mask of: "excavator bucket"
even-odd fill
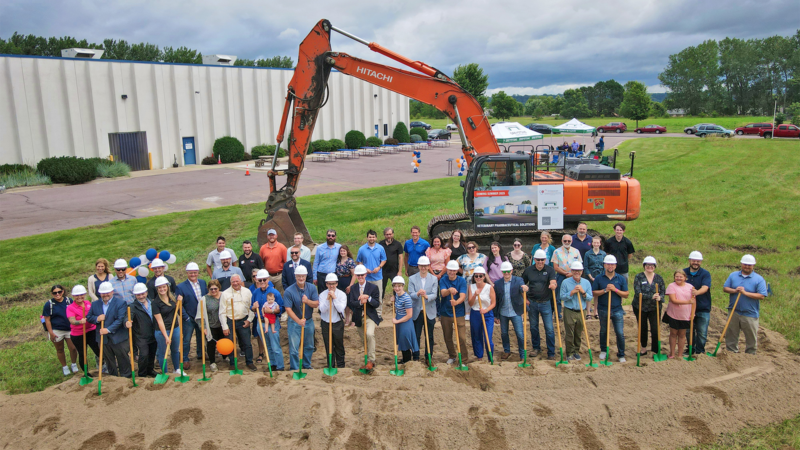
[[[295,233],[302,233],[304,237],[304,245],[309,246],[313,246],[313,242],[307,229],[305,224],[296,207],[296,202],[294,197],[290,197],[284,201],[278,203],[271,209],[267,211],[267,218],[261,220],[258,230],[258,241],[259,247],[267,242],[267,234],[270,229],[276,230],[278,241],[290,245],[293,241]]]

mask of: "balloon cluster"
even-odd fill
[[[155,248],[150,248],[142,255],[130,259],[129,264],[128,275],[137,276],[141,278],[146,278],[149,273],[149,265],[154,259],[159,258],[165,263],[165,272],[168,268],[168,264],[172,264],[176,262],[177,257],[166,250],[157,251]]]
[[[459,176],[463,176],[465,171],[467,170],[467,163],[465,158],[462,154],[457,161],[456,159],[456,163],[459,170],[458,175]]]
[[[414,151],[412,154],[412,161],[411,166],[413,167],[413,171],[414,173],[418,173],[419,167],[421,163],[421,152],[419,151]]]

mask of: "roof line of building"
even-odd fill
[[[294,71],[294,68],[280,68],[270,67],[248,66],[233,66],[213,65],[203,64],[181,63],[154,62],[150,61],[138,61],[126,60],[104,59],[75,58],[32,55],[0,54],[0,57],[9,57],[20,58],[41,59],[62,60],[77,61],[100,62],[115,62],[122,63],[145,64],[168,65],[203,67],[215,67],[230,68],[232,67],[248,69],[258,69],[285,70]]]

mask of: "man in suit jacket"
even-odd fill
[[[130,377],[131,371],[129,356],[128,330],[131,326],[131,322],[126,322],[127,304],[123,299],[114,299],[114,288],[110,282],[102,282],[98,289],[101,299],[92,302],[91,307],[87,314],[87,321],[98,325],[97,341],[100,342],[100,336],[104,335],[103,342],[104,362],[110,375],[125,377]]]
[[[427,320],[427,331],[430,348],[426,348],[426,353],[433,354],[433,347],[434,343],[433,334],[433,330],[438,309],[438,278],[429,271],[430,265],[429,257],[421,256],[418,260],[418,266],[419,272],[409,277],[409,282],[408,293],[412,300],[412,317],[419,346],[419,351],[412,353],[413,360],[419,360],[420,353],[422,349],[422,345],[425,340],[420,338],[425,326],[423,320]],[[423,303],[425,308],[425,314],[421,314],[423,307]]]
[[[177,300],[182,300],[182,306],[184,313],[182,318],[183,322],[183,340],[184,370],[191,367],[189,360],[191,337],[194,331],[196,340],[196,357],[198,360],[202,359],[202,344],[204,346],[202,332],[198,323],[192,319],[196,316],[199,299],[208,293],[206,281],[199,278],[199,268],[196,263],[191,262],[186,266],[187,280],[179,284],[176,289],[176,296]]]
[[[523,279],[512,275],[513,267],[510,262],[506,261],[501,264],[501,270],[503,274],[503,278],[495,282],[494,288],[496,297],[496,305],[495,310],[497,314],[495,321],[500,323],[501,327],[501,334],[503,349],[501,356],[501,360],[506,360],[510,356],[509,321],[513,324],[518,343],[518,347],[521,359],[524,347],[523,322],[524,309],[522,292],[528,292],[528,286],[524,283]]]
[[[347,304],[353,312],[352,321],[359,327],[366,326],[367,346],[368,361],[372,363],[373,368],[375,364],[375,328],[379,325],[382,320],[377,312],[381,305],[380,298],[380,290],[376,285],[366,282],[367,268],[363,265],[358,265],[355,269],[356,283],[350,286],[350,291],[347,298]],[[362,323],[364,314],[364,308],[366,308],[366,324]],[[359,332],[359,336],[363,335],[363,329]]]
[[[300,266],[305,266],[309,274],[311,273],[312,267],[310,263],[300,257],[302,250],[297,246],[293,246],[288,249],[290,259],[284,264],[282,273],[281,274],[283,288],[285,289],[296,282],[294,273],[296,268]]]
[[[155,377],[156,373],[154,370],[157,347],[157,342],[154,335],[155,328],[152,313],[152,306],[147,296],[147,288],[145,284],[141,283],[137,283],[132,290],[136,300],[130,305],[131,311],[132,325],[134,340],[134,346],[138,351],[138,377]]]

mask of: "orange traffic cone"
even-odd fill
[[[221,164],[221,155],[218,155],[218,164]]]
[[[246,171],[245,176],[250,176],[249,169],[249,165],[250,164],[246,165]]]

